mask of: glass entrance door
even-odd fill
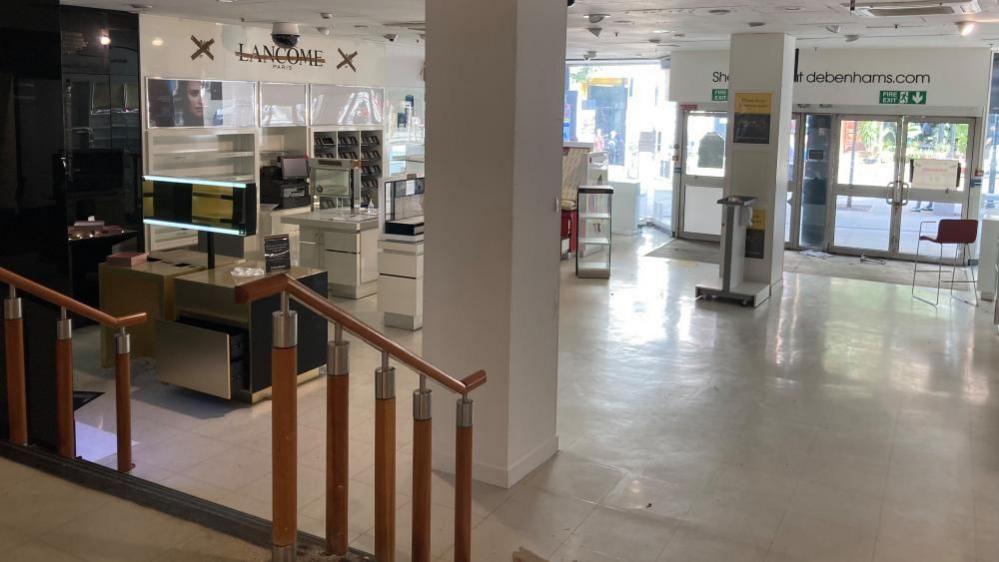
[[[972,122],[968,120],[921,118],[905,120],[906,140],[903,156],[903,178],[908,204],[900,210],[900,231],[898,241],[898,253],[905,256],[913,256],[916,251],[920,228],[933,234],[940,219],[963,219],[968,200],[967,189],[969,144],[972,140]],[[916,163],[921,161],[940,165],[952,161],[951,167],[957,167],[952,181],[942,181],[938,178],[916,173]],[[939,248],[924,244],[921,259],[939,260]],[[954,246],[945,246],[944,260],[956,258]]]
[[[834,180],[834,204],[831,209],[832,250],[845,253],[910,259],[914,257],[921,224],[924,232],[936,232],[933,224],[944,218],[961,218],[966,212],[969,176],[967,169],[974,137],[973,122],[968,119],[889,117],[844,117],[839,118]],[[926,166],[955,170],[952,184],[917,170],[927,170]],[[922,258],[933,259],[937,257],[927,254]]]
[[[901,128],[901,120],[892,118],[853,118],[845,117],[840,119],[834,183],[832,244],[833,249],[841,252],[880,255],[887,255],[891,253],[895,198],[894,193],[899,171],[899,150],[898,135]]]
[[[683,115],[682,147],[681,196],[680,238],[719,240],[721,231],[721,207],[717,202],[723,195],[728,115],[724,112],[686,111]]]

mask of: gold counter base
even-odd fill
[[[256,404],[271,397],[271,389],[269,388],[251,394],[240,392],[236,393],[233,399],[247,403]],[[317,379],[322,373],[320,368],[316,368],[309,371],[299,374],[297,378],[297,384],[302,384]]]

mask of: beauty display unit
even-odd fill
[[[579,221],[576,260],[576,275],[582,278],[609,278],[611,269],[612,203],[614,189],[609,186],[579,186],[577,208]]]
[[[361,188],[358,194],[360,198],[361,206],[372,206],[376,205],[379,183],[383,174],[384,156],[383,131],[379,128],[346,129],[340,126],[317,126],[312,128],[313,133],[312,156],[317,159],[332,159],[351,160],[360,162],[361,180]]]
[[[299,263],[303,266],[329,270],[329,293],[335,296],[350,298],[361,298],[377,292],[377,215],[374,208],[361,208],[361,164],[358,160],[318,158],[312,161],[310,182],[319,208],[312,212],[286,217],[284,223],[297,226],[299,230]]]
[[[156,319],[155,329],[158,381],[226,399],[255,403],[269,396],[271,383],[272,314],[280,308],[280,299],[278,295],[247,304],[236,304],[235,290],[239,285],[259,279],[263,274],[264,263],[244,262],[191,273],[173,279],[175,316],[174,320]],[[291,307],[298,315],[297,371],[300,382],[318,376],[320,366],[325,363],[328,325],[325,319],[292,300]],[[323,292],[326,284],[326,272],[310,268],[294,267],[286,273],[313,290]]]
[[[425,178],[411,175],[394,177],[385,181],[380,198],[379,213],[380,231],[378,269],[379,311],[383,314],[385,325],[412,330],[421,329],[423,320],[424,221],[423,200],[425,189]]]
[[[147,134],[146,165],[147,175],[156,176],[205,179],[255,183],[257,167],[257,129],[167,128],[149,130]],[[192,246],[198,243],[197,232],[172,226],[158,225],[146,225],[146,251],[153,251]],[[251,239],[245,244],[252,250],[255,239]]]

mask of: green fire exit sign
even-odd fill
[[[880,91],[880,104],[891,105],[925,105],[927,101],[927,91],[902,91],[892,90],[884,91]]]
[[[712,89],[712,101],[717,102],[721,102],[728,101],[729,93],[729,89]]]

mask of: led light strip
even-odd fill
[[[160,176],[147,175],[149,176],[143,176],[143,180],[155,181],[159,181],[171,183],[194,184],[244,189],[248,186],[246,183],[230,182],[192,178],[183,178]]]
[[[182,223],[157,219],[144,218],[143,223],[148,225],[159,226],[172,227],[206,232],[242,236],[243,232],[236,229],[231,229],[186,223]]]

